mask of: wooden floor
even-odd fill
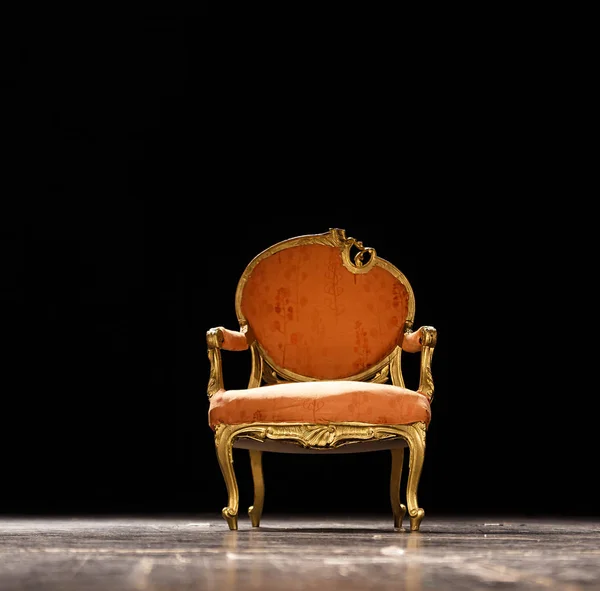
[[[191,590],[214,591],[245,590],[277,591],[314,590],[327,591],[402,590],[415,591],[429,589],[475,590],[490,589],[600,590],[600,519],[518,518],[469,517],[463,518],[425,516],[419,533],[393,529],[393,520],[382,516],[290,517],[264,515],[261,528],[252,528],[247,518],[240,518],[239,531],[229,531],[221,515],[197,515],[186,517],[0,518],[0,591],[51,591]]]

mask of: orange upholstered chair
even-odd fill
[[[254,484],[254,504],[249,509],[252,526],[259,527],[264,499],[262,452],[305,453],[345,453],[391,450],[390,496],[395,528],[401,528],[406,506],[400,502],[400,487],[405,448],[409,454],[406,495],[411,531],[418,531],[425,511],[417,505],[417,489],[424,459],[426,434],[430,419],[434,387],[430,365],[437,337],[436,329],[427,325],[413,331],[415,304],[413,291],[404,273],[353,238],[347,238],[343,229],[332,229],[327,233],[298,236],[275,244],[252,259],[239,280],[234,302],[240,331],[218,326],[206,332],[210,366],[208,423],[214,434],[217,455],[228,493],[228,505],[221,511],[231,530],[238,528],[239,493],[233,466],[233,448],[248,448]],[[247,389],[228,390],[224,387],[221,350],[241,351],[250,349],[251,369]],[[420,354],[420,373],[416,390],[406,388],[402,372],[401,357],[403,351]]]

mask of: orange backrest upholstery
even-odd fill
[[[311,379],[345,379],[368,370],[394,351],[395,347],[400,344],[411,305],[412,292],[404,276],[389,264],[373,254],[373,263],[366,272],[353,272],[343,260],[343,252],[348,246],[296,242],[291,246],[264,253],[251,263],[239,286],[236,301],[238,316],[248,323],[266,358],[277,366]]]

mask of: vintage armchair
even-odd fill
[[[248,449],[254,488],[254,504],[248,509],[252,526],[259,527],[264,503],[262,452],[303,453],[346,453],[391,450],[390,496],[395,528],[401,528],[407,507],[399,501],[405,447],[409,449],[406,495],[411,531],[418,531],[425,512],[417,503],[417,490],[424,460],[426,434],[431,416],[431,404],[434,391],[431,364],[438,331],[430,325],[413,331],[415,304],[414,293],[404,273],[353,238],[347,238],[344,230],[335,228],[326,233],[298,236],[275,244],[253,258],[239,280],[235,296],[235,308],[240,327],[239,331],[218,326],[207,331],[208,354],[210,362],[208,423],[214,434],[217,456],[228,494],[228,505],[221,511],[231,530],[238,528],[239,491],[233,467],[233,448]],[[248,388],[226,390],[223,379],[221,350],[240,351],[249,349],[252,357]],[[416,390],[406,388],[401,365],[401,352],[420,353],[419,383]]]

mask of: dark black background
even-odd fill
[[[495,56],[474,64],[424,47],[399,58],[392,44],[364,45],[355,37],[314,52],[305,38],[285,49],[259,36],[246,43],[198,17],[139,17],[107,21],[23,21],[12,24],[6,52],[5,166],[2,225],[2,382],[0,510],[5,513],[220,512],[227,499],[208,424],[206,331],[217,324],[237,329],[234,301],[237,280],[252,257],[278,240],[339,226],[398,266],[408,276],[416,295],[416,324],[432,324],[440,335],[433,361],[436,394],[418,500],[428,513],[598,514],[593,409],[593,363],[583,360],[591,344],[585,305],[590,290],[581,257],[590,251],[571,248],[590,212],[547,198],[565,179],[539,155],[540,138],[524,83],[518,76],[497,87],[482,66],[502,75]],[[383,453],[323,457],[266,455],[266,511],[388,512],[389,456]],[[223,353],[226,387],[244,387],[249,372],[249,353]],[[246,452],[235,454],[243,507],[252,503]],[[418,385],[417,372],[406,376],[409,388]]]

